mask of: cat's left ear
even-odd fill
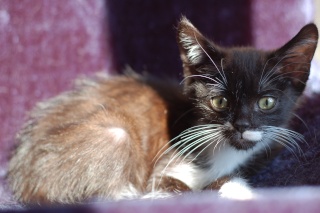
[[[299,92],[302,92],[308,79],[310,70],[311,61],[314,55],[317,46],[318,36],[318,32],[317,28],[315,24],[308,24],[301,29],[298,34],[283,46],[279,49],[275,51],[273,55],[277,59],[276,66],[283,77],[287,77],[290,78],[293,85]]]

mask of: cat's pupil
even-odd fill
[[[226,109],[228,105],[228,101],[227,98],[226,98],[223,96],[215,96],[217,97],[213,97],[211,101],[212,105],[215,110],[220,111]]]
[[[276,101],[275,98],[271,97],[264,97],[260,99],[258,105],[259,103],[259,107],[263,110],[268,110],[272,109],[275,105]]]

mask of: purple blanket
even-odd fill
[[[175,39],[174,27],[181,14],[186,15],[204,34],[209,35],[217,42],[223,45],[253,45],[260,48],[272,48],[280,46],[298,31],[306,23],[312,21],[311,17],[313,4],[308,0],[276,0],[271,3],[265,0],[221,1],[204,0],[200,2],[196,0],[136,0],[105,0],[60,1],[38,0],[29,1],[23,0],[1,0],[0,5],[0,119],[2,123],[0,130],[0,209],[14,209],[21,208],[13,198],[5,182],[8,158],[15,143],[14,136],[23,123],[26,113],[39,101],[53,96],[69,88],[73,79],[80,75],[90,75],[98,71],[113,73],[128,65],[139,71],[147,70],[155,75],[181,78],[181,64]],[[216,192],[198,192],[164,200],[147,200],[111,202],[107,201],[84,206],[66,207],[69,211],[76,210],[87,212],[95,211],[122,212],[274,212],[316,212],[320,210],[320,166],[320,96],[317,92],[320,84],[320,76],[316,71],[315,61],[305,102],[301,106],[291,124],[293,129],[303,134],[308,144],[300,144],[304,154],[296,156],[284,149],[279,155],[256,175],[248,181],[257,188],[258,199],[244,201],[218,199]],[[63,210],[63,206],[55,210]],[[46,211],[45,208],[38,211]]]

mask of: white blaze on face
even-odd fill
[[[262,135],[263,135],[262,131],[258,131],[246,130],[248,131],[244,131],[242,134],[242,138],[246,140],[256,142],[256,141],[260,141],[262,139]]]

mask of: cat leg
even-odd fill
[[[154,177],[148,185],[147,190],[150,193],[145,194],[142,198],[151,199],[166,198],[171,197],[175,195],[180,194],[184,192],[191,191],[191,190],[186,184],[179,180],[172,177],[164,176],[166,177],[158,177],[156,182]]]
[[[244,179],[239,177],[234,177],[227,176],[220,178],[203,189],[206,190],[218,190],[219,196],[223,198],[235,199],[242,200],[251,199],[255,196],[254,195],[251,188]]]
[[[164,198],[169,197],[189,191],[192,191],[192,187],[195,180],[195,175],[197,172],[192,164],[188,162],[187,163],[180,159],[172,160],[172,156],[176,153],[174,152],[170,152],[163,156],[162,156],[160,160],[156,162],[156,164],[153,169],[152,175],[150,177],[148,181],[147,188],[145,198]]]
[[[227,182],[231,180],[231,177],[229,176],[225,176],[221,178],[220,178],[217,180],[213,182],[209,185],[204,188],[203,190],[218,190]]]

